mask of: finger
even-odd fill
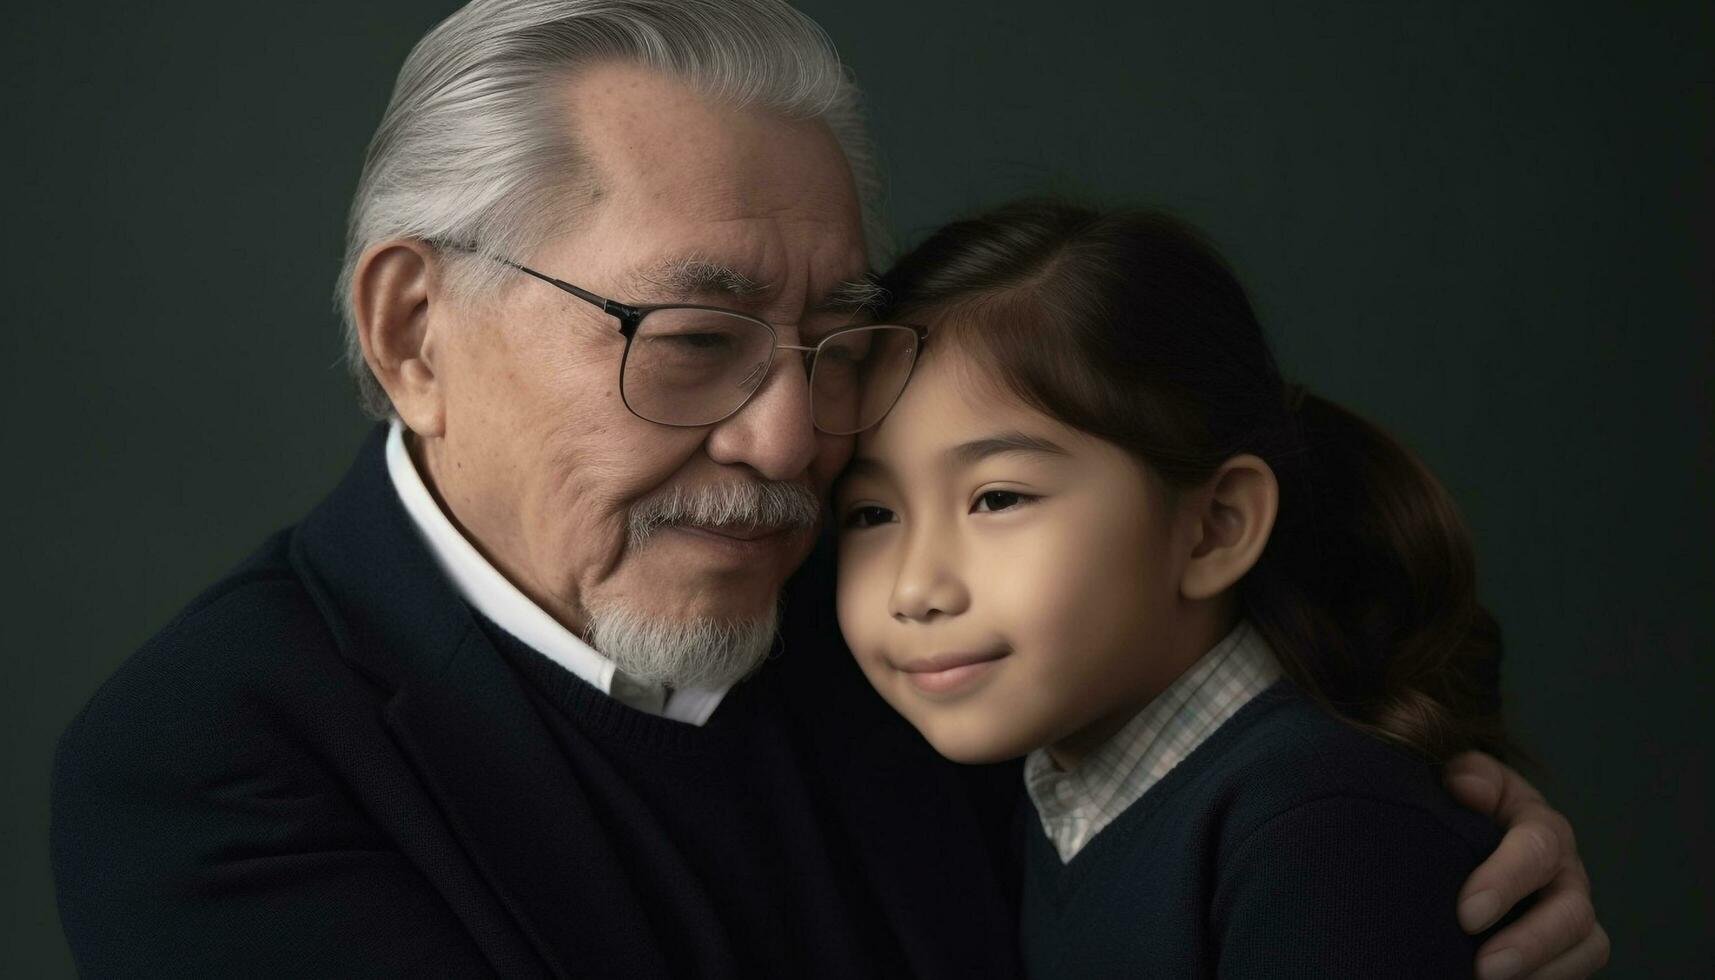
[[[1522,807],[1543,801],[1541,794],[1515,770],[1483,752],[1469,751],[1452,758],[1443,769],[1444,782],[1452,793],[1470,808],[1486,814],[1504,824],[1511,822],[1508,814]]]
[[[1609,937],[1598,923],[1591,934],[1575,947],[1536,971],[1525,976],[1520,980],[1584,980],[1608,964],[1611,951]]]
[[[1525,896],[1550,884],[1564,871],[1574,872],[1563,884],[1573,890],[1585,879],[1572,850],[1572,831],[1565,818],[1542,803],[1524,804],[1513,816],[1510,827],[1493,853],[1470,874],[1460,892],[1458,915],[1461,925],[1468,932],[1475,933],[1487,928]]]
[[[1493,818],[1499,806],[1506,780],[1500,762],[1485,754],[1471,750],[1454,757],[1442,769],[1443,782],[1450,794],[1465,807]]]
[[[1480,980],[1501,980],[1522,977],[1581,947],[1588,938],[1598,930],[1593,908],[1587,896],[1582,890],[1571,887],[1560,887],[1550,891],[1523,917],[1483,944],[1477,955],[1477,973]]]

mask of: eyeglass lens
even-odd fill
[[[877,326],[834,334],[819,346],[812,369],[811,388],[815,425],[826,433],[843,435],[859,432],[880,421],[888,412],[906,384],[917,354],[917,335],[911,328],[896,326]]]
[[[672,307],[649,311],[639,323],[627,351],[621,379],[621,392],[629,409],[643,418],[666,424],[690,426],[709,424],[735,413],[761,384],[775,347],[775,335],[763,322],[723,311]],[[879,326],[837,333],[818,347],[810,381],[814,422],[819,429],[832,434],[851,434],[877,423],[901,393],[916,356],[917,333],[909,327]]]

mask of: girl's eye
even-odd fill
[[[983,493],[979,497],[974,512],[994,512],[1007,510],[1027,502],[1033,498],[1019,492],[999,490],[994,490]]]
[[[893,512],[885,508],[877,506],[861,506],[853,509],[845,516],[844,527],[858,529],[868,528],[891,522],[893,518]]]

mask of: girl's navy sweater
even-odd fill
[[[1499,841],[1492,823],[1449,799],[1431,764],[1334,719],[1307,700],[1291,682],[1282,679],[1244,708],[1064,865],[1031,808],[1025,807],[1025,876],[1021,934],[1028,975],[1039,978],[1162,977],[1383,977],[1391,979],[1471,976],[1479,937],[1466,936],[1455,919],[1457,894],[1466,877]]]

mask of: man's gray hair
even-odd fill
[[[726,105],[767,110],[791,118],[818,118],[829,127],[849,162],[873,259],[888,247],[880,213],[880,184],[857,90],[821,27],[782,0],[474,0],[427,33],[407,57],[367,154],[349,217],[346,253],[336,292],[345,321],[346,359],[367,414],[385,418],[392,406],[361,355],[352,290],[357,261],[370,245],[399,238],[480,243],[485,253],[524,256],[565,228],[591,178],[567,127],[557,84],[584,66],[611,60],[629,61],[680,78],[707,97]],[[475,298],[493,290],[510,270],[480,256],[448,253],[448,286],[464,297]]]

